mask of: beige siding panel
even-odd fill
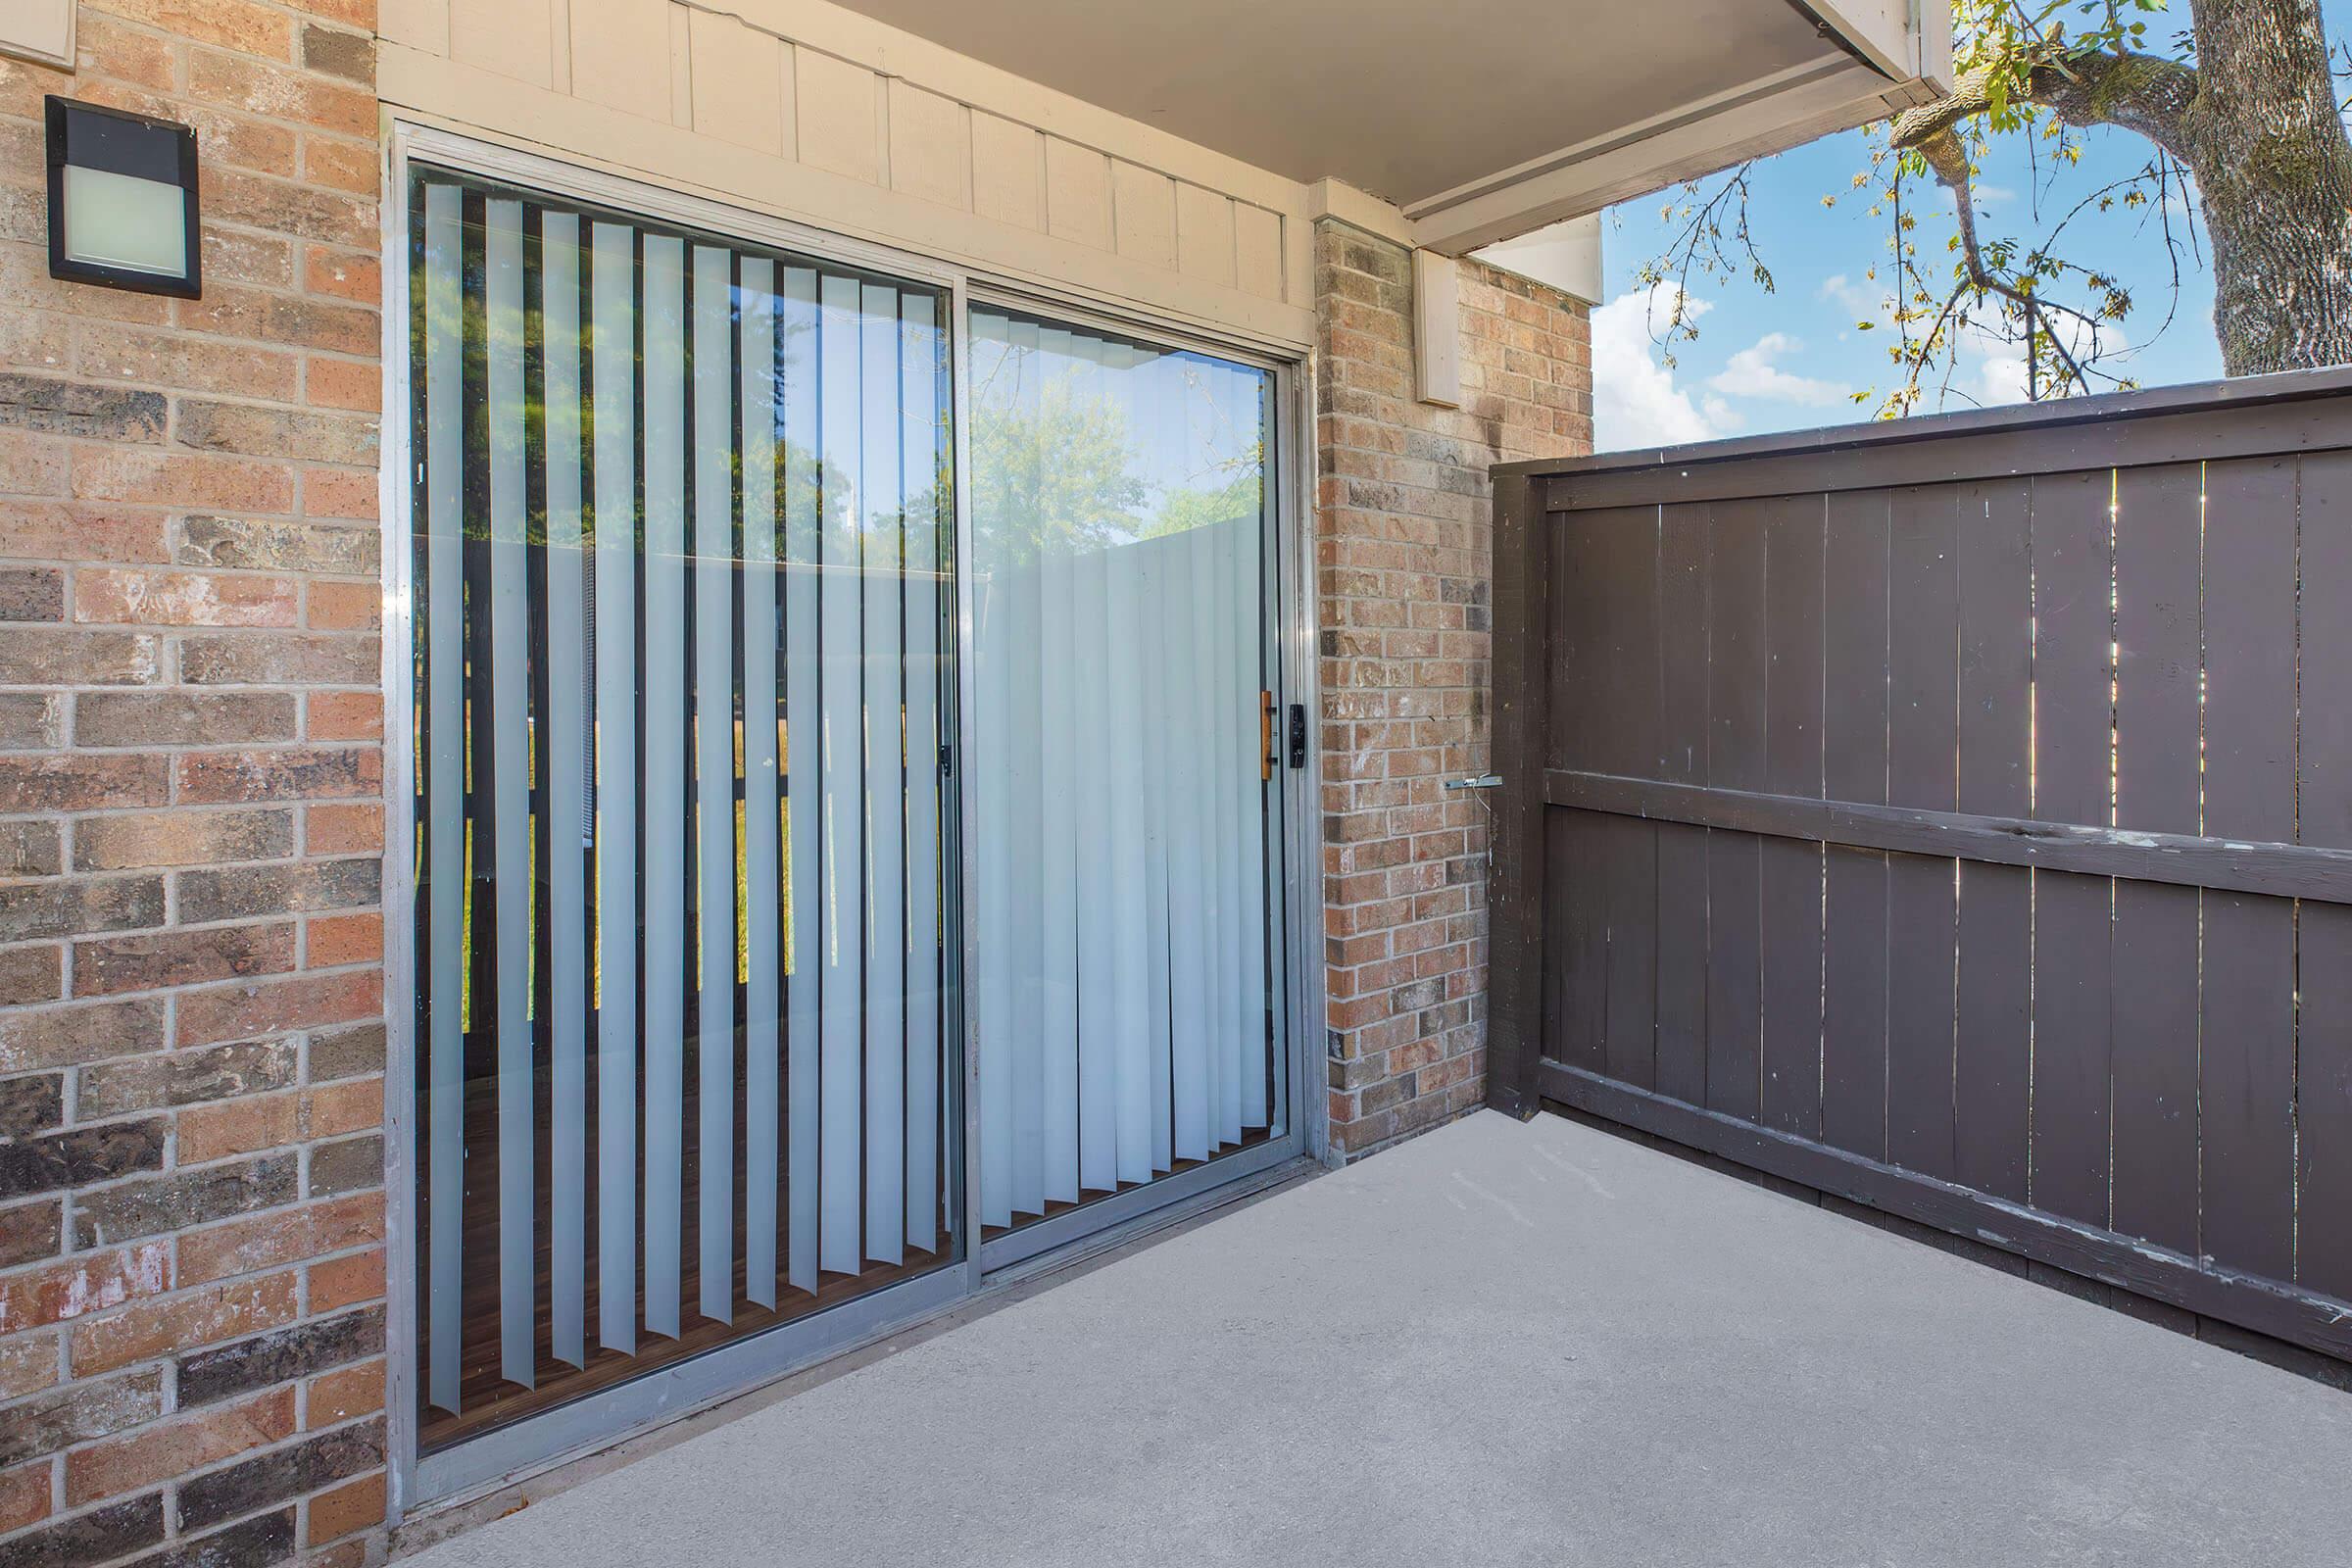
[[[774,37],[710,12],[690,12],[691,86],[694,129],[740,146],[778,155],[785,150],[783,120],[784,45]]]
[[[916,87],[897,77],[889,81],[890,175],[895,189],[959,209],[970,206],[969,184],[972,151],[965,107],[956,101]]]
[[[1258,297],[1278,301],[1284,299],[1283,220],[1280,215],[1246,203],[1234,203],[1236,280],[1239,287]]]
[[[379,0],[377,11],[377,28],[382,39],[445,57],[449,52],[451,24],[450,0]]]
[[[1113,196],[1117,252],[1155,267],[1176,268],[1175,183],[1164,173],[1113,159]]]
[[[571,0],[571,63],[573,90],[580,97],[631,114],[667,122],[671,118],[670,24],[668,0]]]
[[[879,184],[882,171],[877,106],[880,77],[862,67],[807,49],[795,49],[799,158],[807,165]]]
[[[1051,234],[1108,250],[1112,245],[1109,161],[1102,153],[1054,137],[1046,138],[1046,190],[1048,224]]]
[[[693,11],[683,5],[667,5],[670,66],[669,118],[672,123],[683,128],[692,128],[694,121],[690,25]]]
[[[449,52],[453,59],[540,86],[551,85],[552,40],[548,0],[449,0]]]
[[[887,92],[879,75],[859,66],[817,74],[836,102],[832,158],[874,170],[865,179],[793,159],[796,126],[827,123],[796,103],[797,65],[817,51],[779,42],[780,154],[673,124],[666,100],[630,114],[585,97],[597,62],[580,62],[581,92],[570,96],[388,41],[379,50],[378,84],[383,101],[406,119],[501,140],[555,157],[961,265],[1110,311],[1144,309],[1170,320],[1241,335],[1282,353],[1298,353],[1314,341],[1315,320],[1305,297],[1312,265],[1292,255],[1311,224],[1283,225],[1269,201],[1238,208],[1237,255],[1250,260],[1231,286],[1114,252],[1107,153],[1041,130],[1018,103],[985,114],[965,94],[938,94],[966,106],[972,164],[970,206],[952,206],[888,186]],[[640,48],[635,70],[661,89],[641,97],[667,100],[665,17]],[[590,49],[590,14],[612,15],[616,0],[572,0],[582,54],[601,53],[609,79],[614,51]],[[682,57],[691,58],[689,10],[726,11],[714,3],[668,9],[678,16]],[[1190,167],[1133,155],[1127,162],[1201,183]],[[840,155],[859,129],[871,129],[871,162]],[[845,81],[865,112],[845,127],[838,116]],[[1131,125],[1137,149],[1167,138]],[[1044,171],[1051,161],[1055,183],[1050,200]]]
[[[1036,129],[976,109],[971,112],[973,208],[981,217],[1033,231],[1044,228],[1042,184],[1044,166],[1043,137]]]
[[[1176,187],[1176,244],[1178,269],[1187,275],[1229,286],[1235,282],[1235,204],[1224,194],[1180,181]]]

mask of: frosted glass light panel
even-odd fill
[[[947,911],[941,780],[952,517],[946,301],[928,288],[426,172],[411,189],[414,561],[416,1171],[421,1436],[434,1447],[942,1264],[959,1255],[955,1055],[943,1018]]]
[[[1014,1227],[1281,1135],[1287,1109],[1277,1038],[1270,785],[1260,725],[1270,674],[1268,476],[1271,376],[1255,368],[977,307],[970,312],[971,702],[971,1001],[977,1011],[982,1234]]]

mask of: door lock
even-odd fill
[[[1293,704],[1289,706],[1287,727],[1287,746],[1288,765],[1294,769],[1305,767],[1307,757],[1306,710],[1303,704]]]

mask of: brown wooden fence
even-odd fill
[[[2324,1352],[2352,1357],[2352,374],[2326,372],[1497,471],[1496,808],[1490,1098],[1514,1112],[1557,1102]]]

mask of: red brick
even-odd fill
[[[188,805],[373,796],[381,791],[381,755],[375,748],[289,748],[256,752],[186,754],[175,760],[177,797]]]
[[[263,1036],[372,1016],[381,1009],[381,971],[373,968],[315,976],[306,976],[186,993],[178,1001],[175,1044],[184,1047]]]
[[[45,1464],[22,1465],[0,1474],[0,1536],[22,1529],[47,1517],[50,1511],[52,1489],[50,1465]]]
[[[309,624],[318,630],[375,631],[381,626],[383,591],[374,584],[318,582],[310,588]]]
[[[322,805],[310,808],[307,813],[305,853],[314,856],[327,856],[379,853],[383,846],[384,818],[381,805]]]
[[[328,1138],[375,1127],[381,1122],[384,1089],[383,1079],[371,1077],[319,1086],[309,1092],[305,1113],[305,1136],[315,1139]]]
[[[69,1452],[66,1471],[68,1506],[74,1507],[105,1497],[136,1491],[290,1436],[296,1428],[294,1390],[284,1387],[177,1420],[152,1426]]]
[[[378,1471],[314,1495],[309,1505],[310,1541],[314,1545],[332,1542],[357,1531],[380,1524],[385,1516],[386,1486],[384,1473]]]
[[[383,923],[380,913],[365,913],[342,916],[313,918],[308,924],[304,959],[305,967],[316,969],[377,961],[383,956]]]
[[[193,1164],[290,1144],[299,1138],[300,1096],[290,1093],[243,1098],[184,1107],[177,1118],[177,1153],[181,1164]]]
[[[314,356],[305,361],[305,400],[316,406],[373,413],[381,410],[382,369],[374,363]]]
[[[171,1243],[157,1238],[127,1249],[78,1253],[67,1259],[0,1275],[0,1336],[66,1321],[170,1290],[172,1281]]]
[[[136,1303],[108,1315],[84,1319],[74,1326],[69,1348],[73,1370],[77,1377],[108,1371],[180,1349],[206,1346],[293,1322],[301,1314],[296,1273],[290,1270]]]
[[[385,1362],[380,1358],[320,1375],[307,1384],[305,1428],[316,1429],[371,1414],[383,1408],[385,1390]]]
[[[92,447],[75,453],[72,492],[75,499],[158,503],[179,507],[283,514],[293,509],[294,470],[286,464],[212,455],[163,453],[127,447]]]
[[[179,1264],[183,1280],[195,1284],[274,1267],[382,1242],[384,1221],[382,1193],[371,1191],[289,1210],[277,1210],[185,1234],[179,1240]]]
[[[76,621],[135,625],[292,626],[298,617],[297,596],[293,583],[269,578],[165,571],[84,571],[76,574],[74,617]]]
[[[383,1298],[385,1292],[385,1259],[381,1249],[311,1264],[309,1271],[310,1309],[315,1313],[330,1312],[344,1306]]]

